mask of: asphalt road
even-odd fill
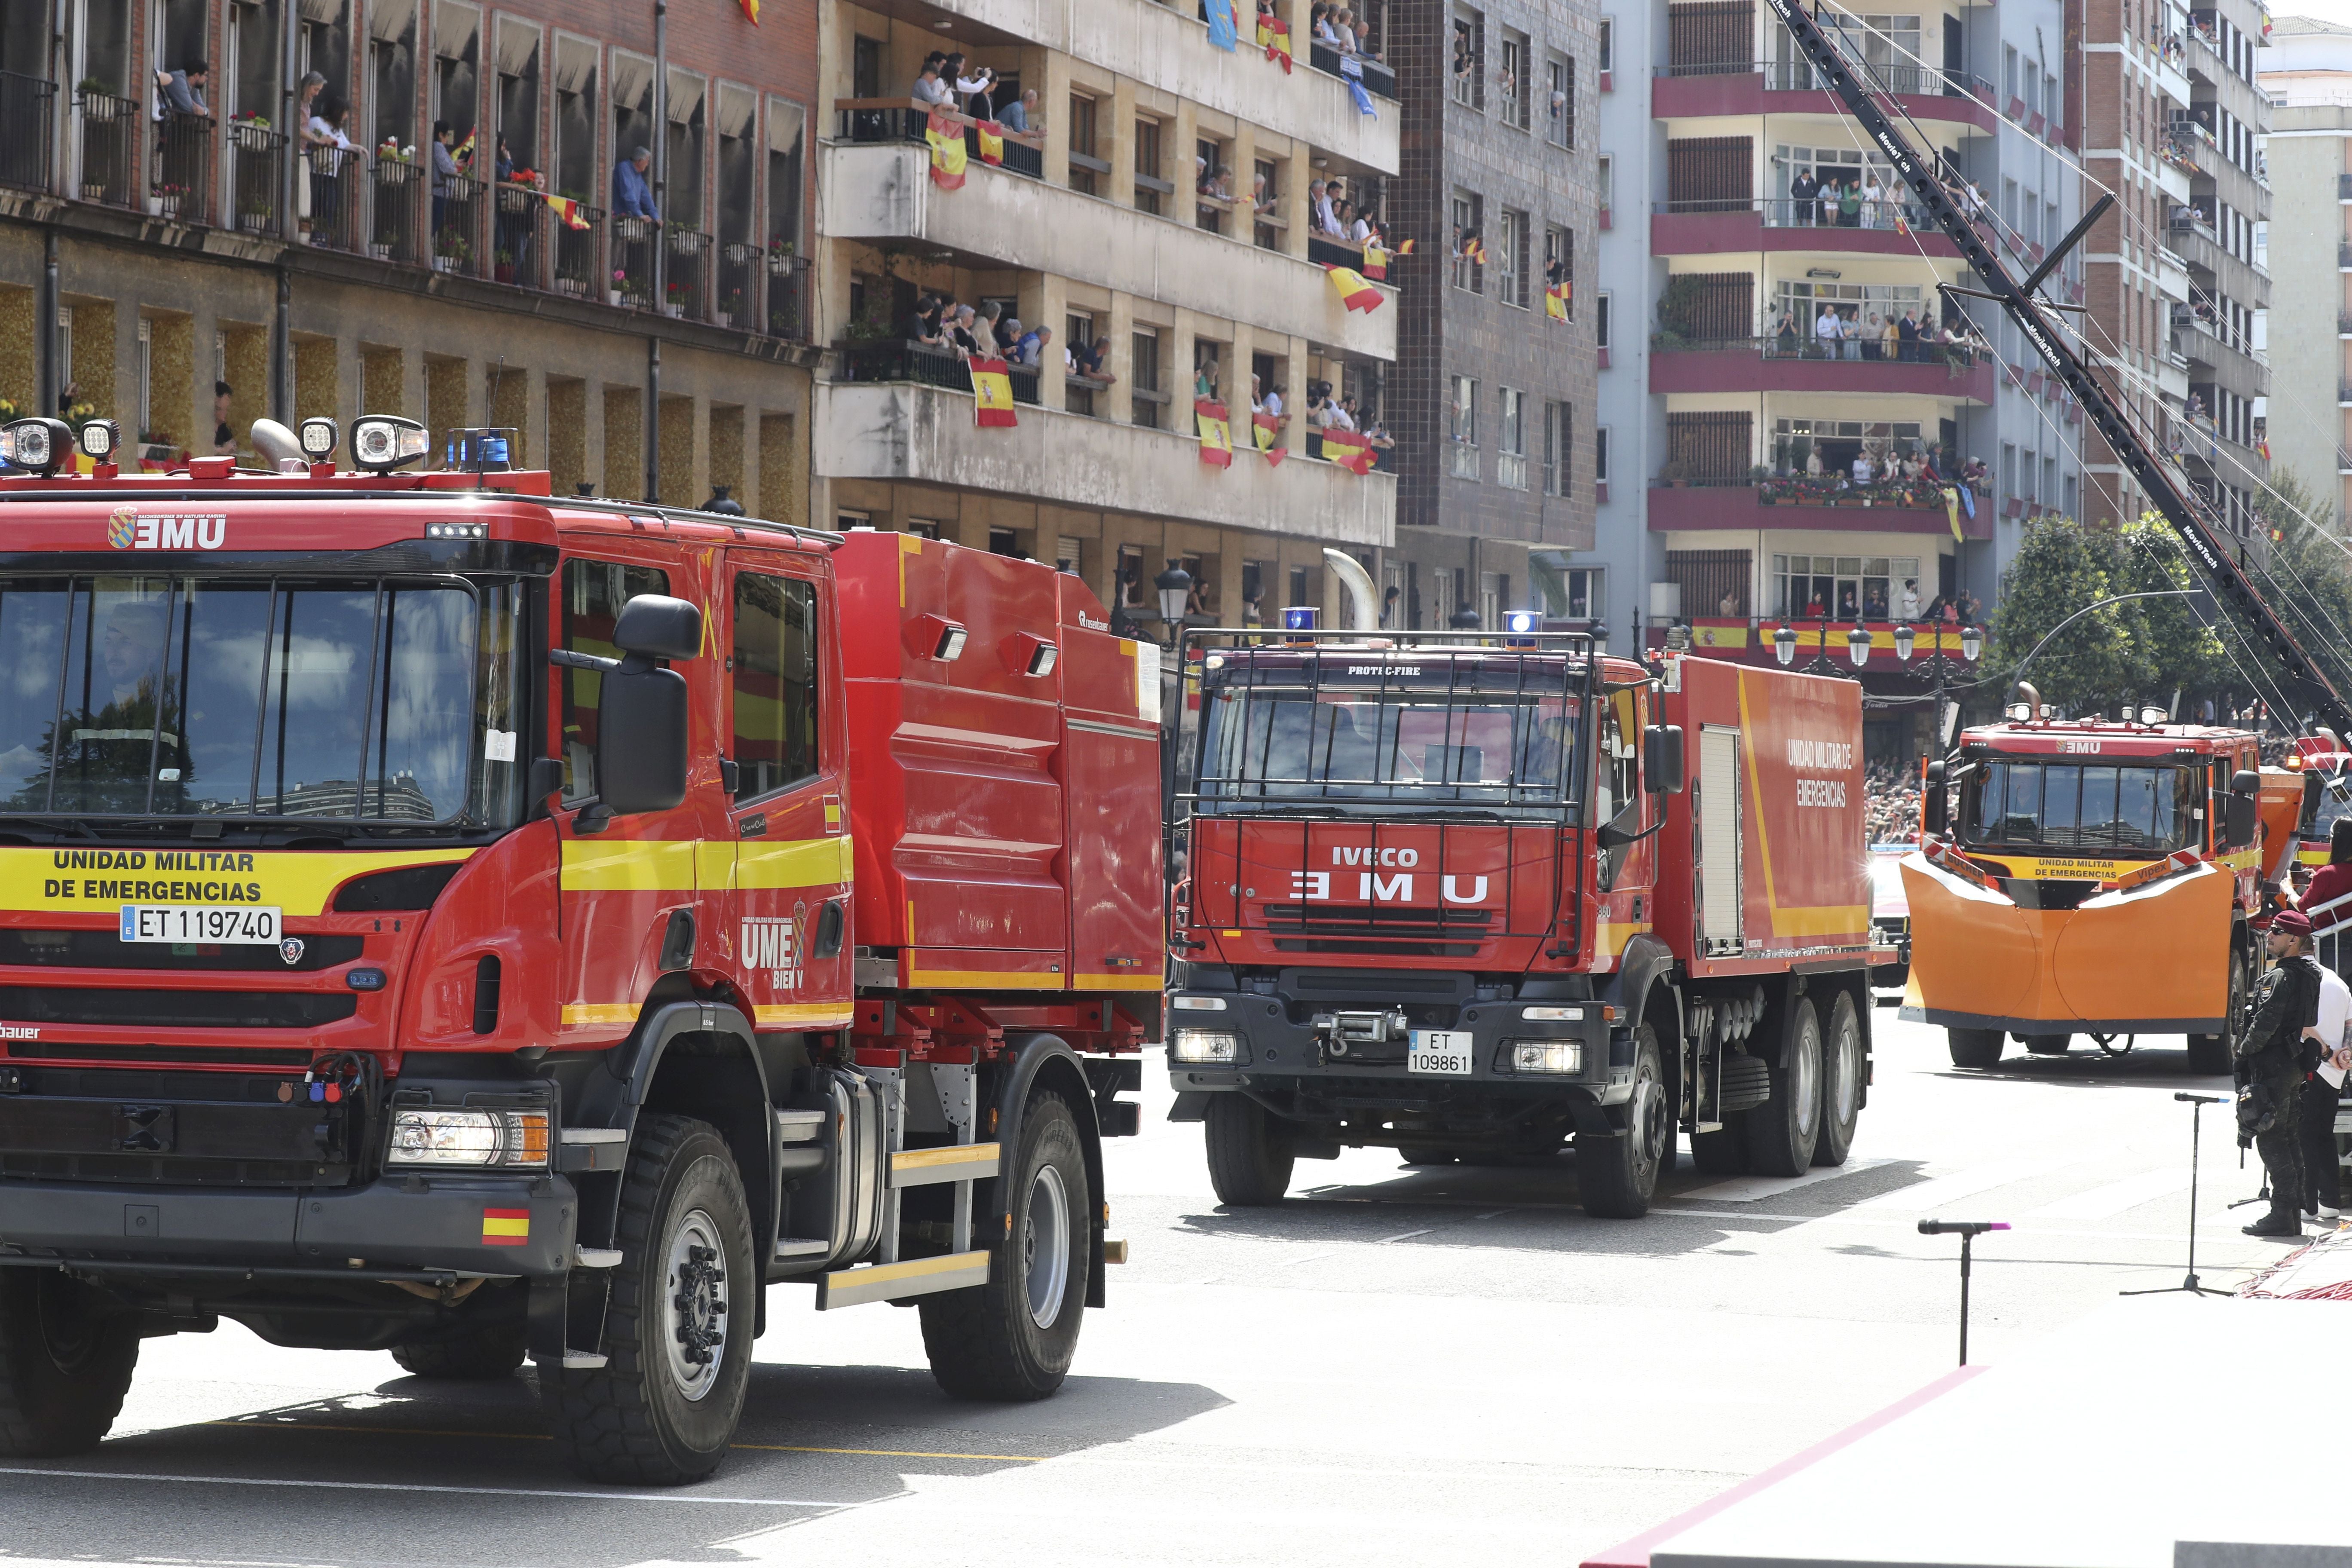
[[[1971,1359],[1993,1361],[2131,1289],[2179,1283],[2188,1204],[2189,1119],[2173,1091],[2229,1086],[2189,1078],[2179,1039],[2156,1040],[2125,1058],[2011,1057],[1992,1074],[1951,1070],[1939,1032],[1901,1025],[1880,1007],[1876,1084],[1849,1165],[1795,1182],[1703,1177],[1684,1160],[1643,1222],[1587,1219],[1568,1169],[1408,1169],[1381,1151],[1300,1164],[1288,1201],[1270,1210],[1221,1210],[1207,1183],[1197,1127],[1168,1124],[1164,1071],[1148,1061],[1145,1133],[1109,1151],[1112,1229],[1133,1246],[1058,1397],[1017,1408],[951,1404],[927,1375],[914,1313],[877,1305],[816,1316],[805,1287],[775,1287],[738,1454],[712,1482],[671,1493],[621,1492],[580,1483],[554,1464],[525,1373],[497,1386],[431,1384],[404,1376],[387,1355],[278,1351],[239,1329],[150,1342],[116,1435],[83,1459],[0,1466],[0,1562],[342,1565],[952,1563],[961,1564],[1450,1564],[1528,1553],[1567,1563],[1666,1518],[1906,1395],[1955,1362],[1957,1244],[1916,1234],[1922,1215],[2013,1221],[1978,1247]],[[2258,1173],[2240,1171],[2225,1106],[2207,1114],[2200,1270],[2225,1286],[2284,1248],[2239,1235]]]

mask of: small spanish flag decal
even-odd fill
[[[520,1247],[528,1244],[530,1226],[530,1211],[526,1209],[487,1208],[483,1211],[481,1244],[485,1246]]]

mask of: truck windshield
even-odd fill
[[[514,664],[521,594],[511,584],[474,584],[455,579],[357,581],[233,580],[162,574],[0,580],[0,814],[77,817],[300,819],[407,826],[510,826],[520,808]]]
[[[1210,690],[1203,705],[1200,795],[1202,811],[1223,803],[1318,800],[1556,808],[1568,798],[1576,766],[1580,703],[1575,697],[1505,694],[1422,697],[1410,691],[1286,690],[1261,687]]]
[[[1991,761],[1979,764],[1963,784],[1961,827],[1965,843],[2164,854],[2197,844],[2196,790],[2177,767]]]

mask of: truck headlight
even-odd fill
[[[1522,1008],[1522,1017],[1533,1021],[1582,1021],[1583,1010],[1580,1006],[1529,1005]]]
[[[1180,1062],[1208,1065],[1232,1065],[1238,1060],[1239,1037],[1232,1033],[1192,1029],[1179,1029],[1174,1032],[1171,1048],[1173,1058]]]
[[[1581,1072],[1581,1041],[1511,1041],[1510,1057],[1513,1071],[1521,1074],[1573,1075]]]
[[[394,1112],[387,1166],[543,1167],[549,1163],[550,1113],[534,1110],[401,1110]]]
[[[1226,1000],[1222,996],[1192,994],[1180,994],[1171,998],[1171,1006],[1177,1011],[1224,1011],[1227,1007]]]

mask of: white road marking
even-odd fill
[[[730,1506],[762,1506],[836,1510],[862,1506],[855,1502],[762,1498],[723,1497],[677,1491],[656,1493],[378,1482],[339,1481],[310,1479],[235,1477],[44,1468],[30,1467],[0,1467],[0,1474],[65,1479],[392,1492],[543,1498],[607,1501],[634,1501]]]
[[[2070,1162],[2061,1160],[2014,1159],[1993,1162],[1897,1190],[1857,1205],[1856,1208],[1922,1212],[2048,1173]]]
[[[1418,1229],[1395,1236],[1378,1239],[1374,1245],[1383,1245],[1433,1234],[1431,1229]]]
[[[2025,1213],[2023,1219],[2096,1220],[2109,1218],[2150,1201],[2187,1188],[2191,1179],[2189,1171],[2170,1168],[2154,1170],[2083,1192]]]
[[[1891,1163],[1883,1159],[1853,1159],[1844,1166],[1811,1169],[1795,1178],[1745,1176],[1675,1194],[1676,1201],[1696,1201],[1746,1203],[1778,1195],[1802,1187],[1851,1175]]]

